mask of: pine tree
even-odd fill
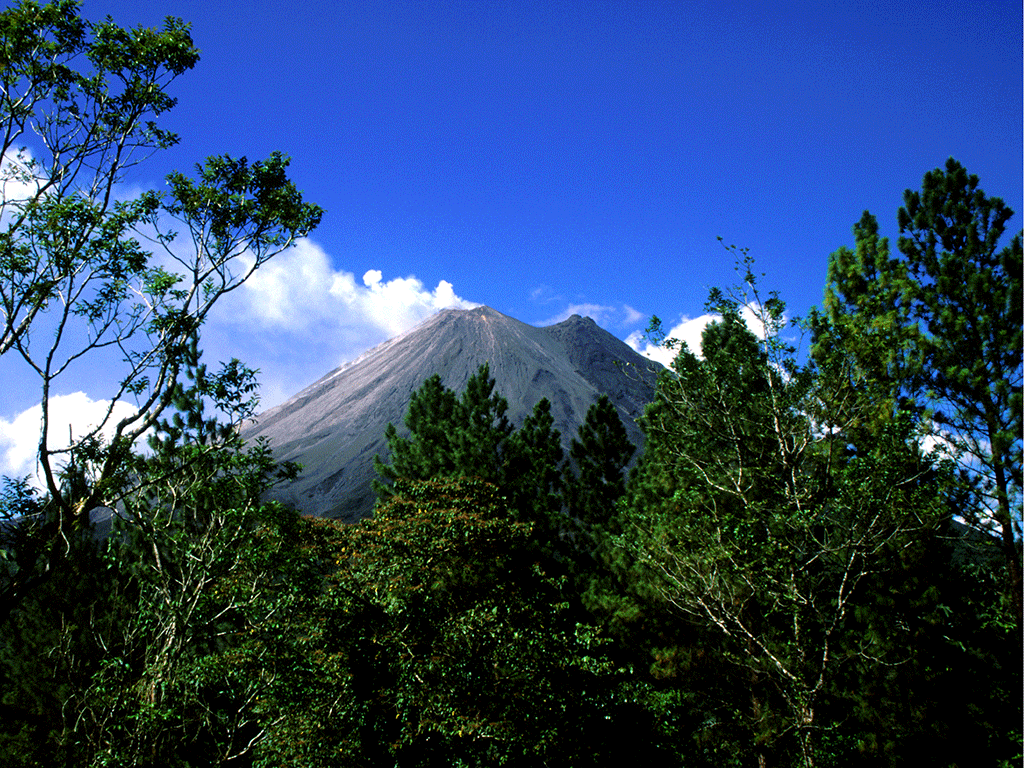
[[[560,434],[554,427],[550,401],[544,398],[536,404],[532,413],[509,438],[499,483],[517,520],[533,524],[532,539],[539,544],[547,556],[563,555],[565,548],[563,537],[565,522],[563,508],[561,467],[563,459]]]
[[[457,476],[478,477],[489,482],[500,482],[505,445],[513,429],[506,418],[507,400],[494,392],[495,382],[490,376],[488,364],[483,364],[470,379],[461,398],[443,384],[439,375],[430,376],[412,396],[404,422],[411,435],[407,438],[400,437],[395,427],[389,423],[385,433],[391,463],[387,464],[377,456],[374,468],[385,482],[375,481],[374,488],[382,499],[389,497],[389,484],[399,478],[418,480]]]
[[[626,469],[636,449],[629,440],[617,410],[606,395],[602,395],[590,408],[570,447],[570,461],[563,470],[567,514],[573,528],[578,552],[578,570],[592,571],[591,560],[597,549],[597,536],[595,529],[606,526],[615,511],[615,505],[626,491]]]
[[[828,406],[820,415],[831,420],[829,427],[850,434],[876,435],[901,412],[917,408],[913,398],[914,384],[922,371],[921,336],[904,295],[907,275],[906,267],[890,255],[889,240],[880,236],[876,218],[866,211],[854,227],[855,249],[840,248],[829,258],[828,277],[822,310],[811,309],[808,325],[813,333],[812,357],[834,386]]]
[[[469,380],[459,402],[458,419],[454,425],[454,463],[465,476],[476,476],[492,482],[501,477],[507,443],[514,429],[507,418],[508,403],[505,398],[495,392],[496,382],[490,375],[489,366],[485,362]]]
[[[508,509],[515,519],[533,525],[532,545],[549,566],[566,559],[568,546],[563,536],[566,526],[563,511],[561,463],[563,459],[560,433],[554,426],[550,401],[542,399],[517,430],[507,420],[507,400],[495,392],[496,382],[490,375],[489,366],[484,363],[470,379],[461,397],[441,384],[440,376],[431,376],[413,395],[405,420],[409,438],[401,438],[392,424],[384,433],[391,453],[390,465],[376,457],[375,468],[383,481],[375,481],[375,487],[382,503],[390,498],[392,484],[399,480],[425,480],[460,477],[481,479],[496,486],[507,500]]]
[[[999,247],[1013,212],[1001,199],[988,197],[978,188],[979,180],[951,157],[943,168],[927,172],[920,191],[906,190],[898,215],[900,257],[891,258],[873,217],[867,212],[854,230],[857,250],[839,249],[830,261],[824,316],[817,316],[815,357],[824,368],[840,360],[853,372],[848,403],[880,402],[884,411],[913,409],[930,417],[932,437],[960,463],[962,480],[976,495],[975,507],[964,512],[971,525],[993,533],[1007,568],[1006,595],[1017,615],[1018,633],[1022,624],[1021,512],[1022,498],[1022,343],[1022,295],[1024,295],[1021,234]],[[864,385],[893,393],[888,399],[865,393]]]
[[[456,394],[442,384],[440,376],[434,374],[412,396],[404,422],[411,434],[410,439],[400,438],[394,425],[390,424],[386,427],[385,438],[389,451],[390,464],[386,464],[377,456],[374,463],[377,473],[390,484],[398,478],[421,479],[449,475],[456,471],[454,440],[454,428],[460,409]],[[388,495],[388,485],[375,480],[375,489],[382,498]]]
[[[998,247],[1013,212],[1000,198],[988,198],[978,187],[979,179],[950,157],[945,167],[925,174],[921,192],[907,190],[897,216],[901,235],[897,243],[910,272],[914,314],[926,327],[921,392],[934,407],[934,419],[943,437],[951,442],[980,497],[980,509],[971,522],[982,528],[988,515],[995,518],[1000,544],[1009,572],[1009,592],[1017,609],[1018,635],[1024,626],[1020,546],[1022,490],[1022,393],[1024,333],[1024,251],[1019,233],[1002,250]]]

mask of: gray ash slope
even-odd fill
[[[403,421],[411,396],[430,375],[439,374],[445,386],[460,393],[481,364],[488,363],[498,391],[509,403],[508,417],[517,428],[541,398],[548,398],[566,450],[592,403],[603,393],[616,405],[635,445],[643,440],[635,422],[653,396],[656,375],[650,361],[588,319],[577,316],[544,329],[530,326],[484,306],[471,310],[443,310],[409,332],[380,345],[314,383],[283,404],[263,413],[243,433],[246,439],[267,438],[277,459],[299,462],[304,468],[300,478],[275,492],[275,497],[306,514],[354,520],[370,515],[375,500],[371,486],[374,456],[388,457],[383,430],[393,422],[401,435],[407,435]]]

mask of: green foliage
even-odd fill
[[[850,371],[847,399],[863,412],[866,403],[878,403],[891,414],[893,401],[927,415],[933,437],[960,466],[962,483],[977,497],[962,513],[973,527],[994,532],[1008,569],[1007,587],[1021,624],[1022,384],[1022,314],[1022,247],[1019,233],[1000,249],[1012,211],[1000,198],[989,198],[978,188],[979,180],[950,157],[944,168],[925,173],[921,191],[907,190],[898,213],[900,257],[890,258],[886,239],[879,239],[877,223],[868,212],[854,228],[856,252],[841,248],[831,258],[824,314],[811,318],[816,336],[815,357],[823,367]],[[879,390],[891,392],[890,397],[878,397]]]
[[[155,121],[175,104],[168,86],[199,59],[186,24],[170,17],[160,29],[122,29],[109,19],[95,24],[80,18],[79,4],[64,0],[46,5],[24,0],[0,12],[0,129],[3,163],[0,173],[0,355],[16,355],[39,380],[43,415],[38,458],[47,492],[35,496],[23,480],[5,484],[0,596],[5,722],[0,732],[5,765],[186,765],[199,753],[211,762],[245,754],[260,734],[252,714],[255,681],[238,676],[226,661],[241,636],[269,614],[285,615],[289,603],[276,567],[290,558],[294,515],[259,500],[271,483],[294,470],[275,468],[266,446],[243,446],[236,428],[254,409],[255,373],[233,360],[214,374],[200,363],[200,329],[213,304],[248,278],[260,265],[317,226],[323,211],[306,202],[286,176],[287,159],[275,152],[265,162],[217,156],[196,167],[196,178],[171,173],[168,191],[121,202],[117,189],[132,166],[178,139]],[[64,445],[50,442],[50,397],[86,364],[114,369],[119,380],[109,393],[107,417],[84,436]],[[119,521],[101,546],[93,533],[90,516],[105,511]],[[155,431],[151,456],[136,455],[135,441]],[[133,402],[133,412],[115,419],[113,402]],[[232,586],[233,575],[244,571],[249,578]],[[188,234],[182,243],[167,224]],[[146,251],[143,239],[163,253]]]
[[[0,96],[4,193],[0,206],[6,225],[0,240],[0,266],[5,282],[0,355],[23,340],[36,318],[58,295],[68,299],[67,284],[71,275],[85,266],[93,267],[102,291],[118,291],[120,279],[141,268],[139,246],[125,234],[151,211],[155,198],[149,194],[132,203],[114,203],[111,191],[126,169],[139,161],[139,155],[177,143],[177,137],[151,121],[176,103],[165,91],[173,80],[194,66],[199,56],[184,22],[169,17],[162,30],[117,28],[110,20],[93,25],[78,16],[78,3],[67,0],[42,6],[22,1],[0,14],[0,69],[5,88]],[[24,134],[36,134],[46,152],[38,158],[16,144]],[[11,194],[17,184],[26,190],[25,195]],[[86,72],[75,69],[87,60]]]
[[[471,378],[461,398],[442,384],[440,376],[433,375],[412,395],[405,422],[410,438],[400,438],[394,426],[389,424],[385,434],[392,464],[386,464],[378,458],[375,462],[376,471],[387,481],[392,482],[399,478],[422,480],[445,476],[475,476],[490,482],[498,481],[501,472],[502,450],[513,429],[506,419],[507,401],[493,392],[495,384],[485,363]],[[382,500],[390,494],[389,486],[379,482],[374,485]]]
[[[176,171],[167,177],[171,190],[165,212],[189,226],[191,233],[210,253],[206,255],[215,263],[222,263],[246,250],[256,262],[246,268],[249,273],[278,249],[288,245],[295,237],[306,234],[318,225],[323,212],[319,207],[303,202],[301,194],[285,174],[290,160],[279,152],[273,152],[266,160],[249,163],[246,158],[235,159],[226,155],[208,158],[204,163],[195,167],[197,182]],[[209,291],[221,289],[235,281],[228,275],[210,272],[203,288]]]
[[[27,478],[13,478],[3,477],[3,490],[0,494],[0,620],[6,620],[15,606],[31,591],[40,580],[39,566],[48,549],[46,540],[38,524],[26,525],[18,524],[23,520],[42,521],[44,510],[43,500]]]
[[[571,443],[570,460],[563,469],[564,496],[566,510],[573,539],[574,574],[582,591],[587,590],[589,581],[598,577],[599,569],[596,561],[602,538],[609,534],[609,526],[615,515],[616,504],[626,491],[625,471],[635,451],[616,409],[607,396],[602,396],[589,409],[584,423]]]
[[[833,421],[829,426],[850,433],[857,431],[875,435],[902,410],[914,409],[915,404],[911,398],[912,383],[920,374],[923,365],[918,326],[912,322],[905,294],[907,272],[897,259],[891,258],[887,239],[879,237],[877,221],[866,211],[860,221],[854,225],[855,251],[842,247],[832,254],[829,263],[829,279],[825,292],[824,313],[812,309],[809,324],[814,333],[812,356],[835,387],[824,413]]]
[[[603,737],[591,742],[580,738],[584,723],[594,720],[606,666],[596,659],[597,638],[569,618],[559,584],[537,568],[529,554],[530,525],[513,521],[494,487],[477,479],[443,479],[411,482],[399,479],[373,519],[349,526],[318,520],[311,525],[317,554],[326,571],[326,589],[304,630],[310,663],[302,687],[288,686],[270,708],[279,722],[261,749],[265,764],[328,765],[396,764],[407,765],[566,765],[598,763],[602,749],[613,748]]]
[[[104,494],[115,485],[129,446],[148,432],[174,397],[183,356],[217,299],[241,285],[264,262],[316,227],[323,211],[305,201],[286,176],[287,159],[275,152],[265,162],[214,156],[196,167],[196,180],[172,172],[167,193],[147,192],[132,200],[119,201],[116,188],[130,168],[155,151],[176,143],[177,137],[153,122],[176,103],[166,92],[173,80],[194,66],[199,56],[184,22],[169,18],[161,29],[122,29],[109,20],[94,25],[80,18],[78,3],[60,2],[44,6],[25,0],[0,13],[0,50],[5,88],[0,100],[4,192],[0,200],[0,355],[17,355],[40,381],[43,421],[38,459],[52,504],[61,511],[62,525],[84,525],[88,510],[115,502]],[[89,433],[67,445],[50,443],[50,399],[61,380],[75,377],[78,366],[90,363],[118,370],[118,381],[107,400],[133,403],[133,413],[116,420],[111,409]],[[73,464],[82,470],[87,459],[93,478],[87,498],[67,498],[60,484],[61,466]],[[168,223],[187,232],[187,243],[178,242]],[[163,251],[159,258],[140,244],[144,238]],[[32,149],[16,144],[30,135],[36,142]],[[109,450],[100,445],[100,434],[111,434]]]
[[[76,719],[63,736],[81,752],[115,764],[194,765],[223,763],[248,753],[252,739],[261,737],[255,701],[266,684],[266,675],[251,677],[239,672],[246,650],[244,641],[270,616],[287,617],[291,600],[280,584],[283,577],[296,577],[289,567],[293,517],[279,507],[250,505],[227,508],[206,516],[202,531],[169,524],[138,539],[107,555],[117,583],[127,584],[135,598],[134,609],[105,640],[101,667],[63,705]]]
[[[580,426],[577,437],[573,439],[570,451],[571,467],[565,473],[569,514],[581,523],[585,530],[602,523],[609,517],[617,501],[625,492],[625,470],[636,449],[630,442],[617,410],[606,395],[602,395],[588,411],[584,424]]]
[[[616,524],[620,532],[610,543],[626,555],[610,563],[631,597],[618,607],[620,624],[631,602],[667,644],[654,657],[663,674],[684,676],[690,685],[707,686],[710,713],[747,758],[810,765],[825,758],[823,735],[834,730],[835,703],[854,692],[842,686],[844,670],[850,664],[878,671],[908,663],[905,649],[914,615],[909,605],[888,606],[886,629],[878,642],[851,637],[851,624],[881,577],[906,590],[905,561],[920,554],[925,541],[945,513],[941,475],[919,451],[913,438],[913,418],[897,415],[868,442],[848,451],[850,436],[820,429],[811,416],[824,414],[836,385],[814,369],[797,365],[782,337],[785,309],[775,295],[761,301],[748,260],[743,262],[749,295],[742,300],[715,291],[708,307],[722,318],[704,331],[701,360],[684,348],[659,381],[656,399],[645,416],[646,453]],[[721,665],[720,681],[707,681],[695,647]],[[768,333],[762,341],[748,329],[739,311],[745,304]],[[856,736],[830,741],[828,749],[856,749]],[[745,697],[724,708],[729,693]]]
[[[209,376],[194,344],[184,360],[192,386],[176,388],[173,406],[180,410],[158,424],[151,456],[128,456],[130,470],[113,478],[121,481],[113,533],[100,543],[88,528],[64,533],[64,546],[32,549],[16,541],[10,551],[17,558],[36,551],[49,573],[11,606],[11,618],[0,626],[6,651],[0,658],[0,674],[6,679],[8,724],[0,733],[0,755],[18,754],[22,764],[191,765],[199,753],[207,765],[245,755],[260,736],[255,700],[268,683],[265,676],[242,675],[246,639],[272,617],[282,621],[312,578],[297,548],[296,516],[277,505],[264,505],[260,497],[276,480],[294,475],[294,467],[276,467],[265,445],[243,446],[236,423],[252,413],[252,373],[235,361],[220,374]],[[21,484],[14,484],[6,499],[9,512],[39,511],[35,518],[19,520],[16,535],[46,542],[38,533],[54,510],[48,500],[36,501]],[[219,416],[204,417],[205,399],[214,403]],[[17,581],[16,558],[5,573]],[[39,575],[37,563],[28,572]]]
[[[937,765],[1007,765],[1019,752],[1020,716],[1019,688],[1013,681],[1019,662],[1013,612],[1000,589],[1000,576],[989,557],[985,563],[966,557],[979,554],[954,526],[939,529],[912,550],[901,554],[899,570],[870,577],[848,627],[847,640],[865,648],[898,648],[901,664],[881,665],[854,656],[843,666],[832,716],[844,725],[845,736],[854,748],[842,760],[846,765],[897,765],[914,761]]]
[[[115,625],[127,607],[121,596],[110,591],[98,546],[85,535],[69,534],[61,551],[61,566],[51,578],[38,579],[37,562],[30,562],[20,572],[28,577],[28,586],[11,605],[0,626],[0,760],[9,766],[40,766],[82,763],[82,753],[63,739],[66,717],[65,703],[85,687],[102,662],[103,648],[97,637]],[[18,537],[40,540],[36,526],[9,523],[14,540],[5,542],[14,558],[24,558],[28,553],[41,557],[39,546],[31,547]],[[19,576],[16,560],[3,563],[6,578]],[[41,501],[33,500],[36,515],[45,513]]]
[[[766,764],[837,765],[1009,763],[1020,750],[1021,236],[999,248],[1011,211],[952,159],[904,196],[896,258],[868,212],[854,228],[856,247],[833,253],[823,310],[811,313],[812,362],[797,362],[781,299],[760,294],[747,250],[736,249],[746,294],[712,291],[701,358],[681,345],[643,420],[647,447],[627,488],[623,474],[634,450],[609,399],[598,400],[573,443],[567,467],[546,399],[516,430],[485,364],[458,396],[433,376],[412,396],[404,438],[389,424],[390,465],[378,460],[380,502],[374,518],[351,526],[301,518],[262,496],[296,468],[276,465],[266,445],[244,445],[237,429],[255,410],[256,374],[234,359],[213,373],[201,361],[201,327],[214,302],[319,223],[322,210],[301,200],[279,152],[257,163],[222,155],[169,178],[169,192],[117,203],[113,189],[141,156],[178,141],[153,121],[175,104],[166,87],[199,58],[185,24],[172,18],[158,31],[83,21],[74,2],[22,2],[0,13],[0,123],[4,137],[0,205],[0,354],[18,355],[41,381],[44,421],[39,457],[48,490],[38,494],[25,479],[5,479],[0,501],[0,762],[6,765],[453,765]],[[111,400],[132,399],[135,413],[66,446],[48,443],[49,396],[58,379],[119,349],[120,381]],[[111,537],[96,539],[88,517],[104,509],[116,519]],[[921,450],[924,436],[938,439],[953,462]],[[16,142],[31,133],[42,143],[35,156]],[[163,252],[159,261],[139,243],[143,232]],[[134,452],[135,440],[152,431],[149,454]],[[992,558],[991,529],[998,533],[1002,558]],[[742,319],[749,309],[756,316],[759,336]]]
[[[563,483],[560,469],[563,458],[560,434],[554,425],[550,402],[544,397],[535,406],[520,428],[511,434],[507,442],[500,480],[500,486],[515,519],[532,524],[534,541],[540,542],[545,554],[549,556],[564,554],[561,534],[565,527],[563,507]]]
[[[447,477],[478,478],[495,485],[507,501],[515,519],[532,525],[536,544],[544,556],[551,557],[564,550],[560,534],[564,526],[561,467],[563,457],[558,430],[554,429],[550,402],[543,398],[517,431],[506,419],[507,401],[495,391],[496,381],[490,376],[488,364],[484,364],[470,379],[460,397],[443,385],[439,376],[432,376],[413,394],[404,422],[411,435],[407,438],[399,437],[394,425],[388,425],[385,435],[392,463],[386,465],[378,456],[374,465],[380,476],[392,484],[398,480],[426,480]],[[382,502],[391,498],[391,485],[375,480],[375,487]]]
[[[1019,233],[1002,249],[998,247],[1013,212],[998,198],[988,198],[978,187],[978,179],[951,158],[944,167],[925,174],[921,192],[907,190],[897,217],[901,234],[898,243],[912,278],[912,312],[928,329],[923,344],[925,360],[921,385],[925,396],[934,403],[934,420],[961,456],[983,497],[982,505],[993,508],[999,525],[1005,555],[1019,566],[1019,554],[1013,551],[1021,526],[1022,377],[1024,254]],[[1017,568],[1014,599],[1021,601],[1020,572]]]

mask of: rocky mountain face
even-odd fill
[[[444,384],[459,394],[482,363],[488,363],[498,391],[509,403],[508,418],[517,428],[541,398],[549,398],[556,427],[561,432],[566,453],[591,404],[603,393],[616,405],[633,442],[640,447],[643,438],[635,422],[653,396],[656,378],[655,365],[587,318],[576,316],[545,329],[530,326],[484,306],[471,310],[443,310],[409,332],[384,343],[330,373],[279,406],[265,412],[242,432],[247,439],[267,437],[277,459],[299,462],[305,469],[296,481],[277,490],[275,497],[304,513],[353,521],[371,514],[375,499],[371,486],[374,455],[388,459],[384,433],[387,423],[394,423],[401,435],[407,435],[403,421],[411,396],[430,375],[439,374]]]

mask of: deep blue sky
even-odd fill
[[[446,278],[459,295],[528,321],[544,321],[571,303],[632,306],[645,314],[699,313],[706,285],[732,280],[731,263],[715,236],[749,248],[795,309],[819,301],[829,252],[851,240],[850,227],[867,208],[892,230],[902,191],[952,154],[1018,211],[1022,194],[1021,11],[1018,2],[845,3],[823,12],[821,3],[636,2],[203,2],[86,0],[86,17],[112,16],[122,25],[156,25],[168,14],[189,20],[203,57],[197,67],[173,86],[180,103],[169,121],[183,138],[178,151],[159,162],[180,167],[221,151],[257,158],[279,148],[293,157],[293,174],[306,195],[329,211],[315,237],[337,268],[357,274],[378,268],[386,279],[414,274],[430,287]],[[530,295],[540,287],[562,301],[540,306]]]
[[[189,21],[203,58],[171,87],[180,102],[166,123],[181,134],[181,145],[144,165],[134,184],[159,186],[164,173],[221,152],[258,158],[278,149],[292,156],[292,176],[308,198],[328,211],[310,243],[223,311],[208,330],[208,344],[220,358],[236,354],[262,368],[270,405],[445,303],[444,280],[458,299],[485,304],[527,322],[544,325],[578,310],[625,339],[656,313],[670,325],[701,314],[708,287],[734,283],[733,258],[716,239],[750,248],[768,288],[778,289],[796,315],[821,300],[829,253],[852,242],[851,227],[868,208],[895,242],[895,215],[905,188],[919,188],[923,174],[954,156],[1017,212],[1022,206],[1022,15],[1019,1],[778,3],[726,2],[417,2],[362,0],[347,2],[140,0],[85,0],[83,14],[93,20],[109,14],[122,26],[157,25],[169,14]]]
[[[173,87],[181,102],[170,120],[183,142],[168,164],[182,166],[209,154],[225,152],[260,157],[277,148],[291,154],[297,183],[329,212],[315,236],[336,267],[357,274],[379,268],[386,279],[414,274],[430,287],[449,279],[458,295],[530,321],[543,321],[563,308],[536,305],[530,293],[542,285],[566,302],[632,306],[648,315],[699,312],[706,284],[731,280],[731,259],[719,248],[716,235],[749,248],[795,308],[819,300],[828,253],[851,240],[850,227],[867,207],[890,229],[903,191],[952,155],[981,177],[983,187],[1020,210],[1022,163],[1021,15],[1019,2],[845,3],[823,11],[821,3],[714,3],[510,2],[109,2],[86,0],[86,16],[111,15],[122,24],[156,24],[168,13],[190,20],[203,60]]]

